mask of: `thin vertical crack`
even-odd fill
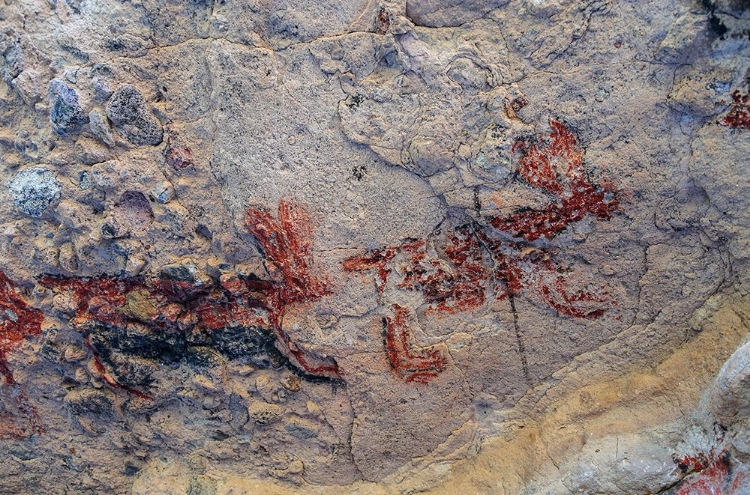
[[[515,303],[515,295],[509,292],[508,296],[511,308],[517,345],[521,360],[524,376],[526,381],[530,386],[531,381],[524,342],[523,342],[520,330],[518,318],[518,314]]]

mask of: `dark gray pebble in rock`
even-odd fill
[[[91,413],[95,415],[106,416],[113,414],[114,410],[114,400],[113,395],[109,390],[89,389],[75,390],[71,391],[65,396],[64,401],[68,406],[71,412],[76,415],[80,415],[86,413]]]
[[[80,105],[76,91],[66,83],[58,79],[52,79],[48,86],[48,90],[50,109],[49,119],[54,129],[59,135],[77,132],[88,120],[87,116]]]
[[[126,84],[122,84],[115,91],[107,104],[106,111],[107,115],[112,122],[117,131],[133,144],[138,145],[157,145],[162,142],[163,130],[158,120],[148,111],[141,93],[136,87]]]

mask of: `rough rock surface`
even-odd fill
[[[322,1],[8,0],[0,12],[0,493],[353,493],[750,494],[750,349],[747,338],[750,317],[750,5],[744,0],[661,0],[650,2],[539,0]]]

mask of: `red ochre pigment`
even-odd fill
[[[40,433],[44,430],[36,410],[29,400],[25,392],[16,381],[8,362],[8,354],[17,347],[28,337],[40,336],[43,317],[41,312],[29,306],[24,299],[19,288],[0,270],[0,373],[4,381],[0,386],[3,402],[0,412],[0,438],[19,438],[28,436],[35,433]]]
[[[578,318],[599,318],[616,303],[605,290],[573,292],[566,287],[566,281],[548,250],[534,241],[553,238],[570,225],[590,215],[606,221],[618,207],[616,192],[611,186],[590,183],[583,167],[583,152],[574,135],[560,122],[551,121],[551,134],[539,138],[517,140],[512,150],[520,155],[518,174],[529,186],[541,190],[550,197],[550,203],[543,209],[521,211],[506,217],[489,217],[486,224],[475,221],[459,227],[448,233],[440,244],[434,246],[437,256],[431,256],[428,247],[435,244],[432,240],[411,240],[396,246],[387,247],[345,260],[343,266],[346,271],[375,271],[378,290],[383,292],[394,270],[401,276],[398,288],[422,293],[428,312],[452,314],[477,309],[485,304],[489,291],[499,300],[519,295],[525,290],[533,290],[551,307],[562,315]],[[414,381],[426,382],[445,368],[445,357],[432,350],[427,354],[414,355],[406,344],[412,338],[405,322],[409,309],[393,305],[395,317],[387,318],[386,346],[391,364],[398,374]]]
[[[336,377],[340,374],[335,360],[310,355],[298,349],[282,329],[283,318],[289,307],[298,303],[311,302],[331,293],[327,279],[323,276],[316,276],[312,274],[311,235],[310,217],[301,207],[285,200],[280,200],[277,220],[268,213],[257,209],[248,210],[245,224],[249,233],[256,237],[264,251],[267,267],[272,274],[272,284],[269,288],[265,302],[272,328],[288,358],[306,372],[318,376]]]
[[[283,317],[290,306],[318,299],[329,292],[327,281],[312,274],[311,266],[309,218],[301,207],[282,200],[279,207],[278,220],[262,210],[248,209],[246,224],[249,232],[257,238],[264,252],[272,280],[261,280],[250,277],[236,277],[223,280],[218,284],[163,276],[151,279],[107,277],[81,278],[40,277],[39,283],[60,293],[65,292],[72,298],[76,312],[70,323],[85,331],[87,326],[98,322],[120,328],[134,322],[145,326],[152,332],[210,332],[229,327],[270,328],[277,338],[281,352],[304,372],[315,376],[338,377],[338,369],[334,361],[307,354],[295,346],[282,329]],[[86,342],[93,355],[95,368],[107,384],[145,399],[151,398],[147,393],[118,383],[105,365],[99,352],[88,335]]]
[[[750,129],[750,88],[743,96],[738,89],[731,94],[733,102],[732,103],[729,112],[720,120],[720,124],[737,129]]]
[[[749,481],[743,473],[735,471],[729,453],[723,450],[717,455],[712,454],[709,459],[703,453],[696,457],[688,456],[676,459],[675,462],[682,471],[689,474],[684,480],[680,481],[673,495],[739,495],[741,488],[746,487]]]
[[[406,308],[393,304],[394,318],[386,317],[386,350],[390,364],[397,374],[408,382],[426,383],[435,377],[446,368],[447,362],[446,353],[435,347],[415,350],[411,341],[413,337],[406,322],[409,312]]]
[[[612,211],[618,207],[614,189],[603,185],[593,185],[587,180],[583,166],[583,152],[573,134],[562,123],[551,121],[552,133],[538,144],[527,140],[520,140],[515,143],[513,149],[524,153],[519,162],[518,174],[531,186],[542,190],[552,195],[556,199],[543,209],[523,211],[507,217],[491,217],[488,222],[496,229],[527,241],[533,241],[540,238],[552,238],[572,223],[582,220],[586,215],[591,214],[600,219],[609,219]],[[558,171],[563,171],[564,175],[560,177]]]
[[[377,287],[382,293],[395,269],[400,274],[400,289],[422,292],[429,313],[451,314],[474,310],[485,305],[491,293],[497,300],[515,296],[532,289],[560,314],[580,318],[600,318],[614,302],[606,292],[571,292],[548,251],[531,243],[541,238],[551,239],[568,226],[590,215],[607,220],[618,205],[613,188],[588,182],[582,163],[583,152],[572,133],[560,122],[551,121],[552,131],[548,136],[517,141],[513,148],[520,154],[519,176],[532,187],[540,189],[551,197],[550,205],[540,210],[525,210],[507,217],[489,217],[486,224],[475,222],[446,232],[436,257],[432,240],[413,240],[345,260],[343,266],[346,271],[376,270]],[[260,209],[247,210],[245,228],[259,241],[271,279],[236,276],[216,283],[170,276],[147,279],[103,276],[88,278],[39,277],[39,284],[71,298],[75,311],[70,323],[85,334],[95,368],[105,383],[146,400],[151,398],[146,392],[120,383],[102,359],[103,348],[97,348],[87,330],[99,323],[121,328],[131,324],[141,325],[154,334],[174,332],[210,332],[232,327],[271,329],[280,351],[301,370],[313,376],[339,377],[336,360],[301,350],[283,330],[283,318],[296,305],[312,302],[332,293],[327,277],[313,272],[311,246],[311,223],[308,214],[298,205],[282,199],[276,217]],[[447,367],[447,351],[439,346],[419,348],[407,322],[411,310],[394,303],[386,320],[385,351],[393,370],[407,382],[427,383]],[[0,372],[7,387],[17,387],[7,361],[7,354],[27,336],[39,336],[44,315],[26,303],[15,285],[0,271]],[[16,408],[29,424],[12,431],[15,436],[42,430],[35,411],[23,394],[15,392]]]

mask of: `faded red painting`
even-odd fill
[[[334,292],[328,277],[314,266],[311,242],[313,225],[307,212],[298,204],[282,199],[276,214],[255,207],[246,211],[245,228],[258,242],[268,275],[226,273],[215,279],[202,275],[190,264],[163,267],[158,275],[150,277],[76,277],[42,276],[37,281],[64,302],[58,309],[81,335],[100,380],[143,400],[152,400],[153,377],[131,364],[141,359],[168,364],[187,362],[199,367],[212,365],[218,355],[226,359],[244,359],[258,366],[280,366],[288,363],[305,375],[336,378],[341,375],[335,359],[306,351],[284,332],[284,317]],[[518,157],[518,178],[528,186],[547,194],[550,202],[543,208],[522,210],[507,216],[487,216],[451,228],[447,221],[431,238],[410,240],[347,259],[343,264],[344,271],[372,271],[381,295],[390,287],[421,295],[428,314],[443,315],[474,311],[497,300],[508,300],[515,315],[514,298],[533,291],[562,317],[599,318],[617,305],[605,290],[579,290],[559,267],[545,242],[587,216],[606,221],[618,206],[616,191],[611,185],[590,183],[583,167],[583,151],[573,134],[562,123],[551,121],[551,134],[517,141],[513,148]],[[26,303],[18,287],[0,272],[0,373],[3,377],[5,394],[14,397],[0,413],[4,435],[21,436],[42,430],[38,416],[15,381],[6,357],[27,337],[40,336],[43,314]],[[446,345],[420,346],[414,335],[414,310],[394,301],[388,303],[384,324],[384,353],[396,375],[405,381],[424,384],[437,377],[450,364]]]
[[[712,448],[707,455],[701,452],[694,456],[675,457],[674,462],[685,476],[675,487],[674,495],[741,495],[749,482],[745,472],[737,470],[737,466],[730,453],[722,448]],[[723,442],[723,430],[717,438],[719,444]]]
[[[723,125],[736,129],[750,129],[750,89],[743,95],[740,90],[736,90],[731,94],[732,102],[728,112],[719,122]]]
[[[255,332],[253,345],[270,353],[267,343],[272,342],[290,362],[304,372],[316,376],[335,377],[339,374],[335,362],[307,354],[298,349],[282,330],[283,314],[294,304],[312,301],[328,293],[327,281],[321,276],[313,275],[311,263],[309,218],[301,207],[286,201],[281,201],[277,219],[267,212],[255,209],[247,210],[247,230],[256,237],[263,251],[271,278],[265,281],[253,276],[222,276],[219,281],[198,277],[183,265],[166,269],[158,276],[151,278],[96,277],[88,278],[40,277],[39,284],[65,296],[71,302],[72,312],[71,324],[85,335],[85,342],[92,354],[95,368],[107,384],[145,399],[151,398],[147,391],[135,385],[148,387],[148,380],[134,383],[117,370],[116,360],[111,358],[112,351],[169,362],[183,359],[194,348],[209,346],[232,358],[239,357],[243,348],[226,340],[245,338],[251,330]],[[251,346],[243,349],[251,353],[260,350]],[[231,335],[220,337],[229,328]]]
[[[386,349],[389,361],[396,372],[408,382],[426,383],[447,367],[446,350],[435,346],[430,348],[418,349],[414,348],[413,337],[409,331],[407,320],[409,313],[407,309],[398,305],[393,304],[394,316],[386,318]]]
[[[373,271],[379,292],[383,293],[392,278],[397,289],[420,292],[427,307],[427,312],[450,314],[478,309],[493,299],[508,299],[515,314],[514,298],[532,290],[560,315],[577,318],[598,318],[615,308],[616,302],[606,290],[577,290],[570,287],[568,278],[554,260],[553,254],[542,241],[552,239],[572,224],[588,216],[606,221],[618,207],[617,191],[609,184],[594,184],[588,180],[583,165],[583,151],[574,135],[561,122],[551,121],[552,133],[537,138],[519,139],[512,148],[519,156],[518,176],[527,186],[544,192],[550,199],[544,208],[523,210],[508,216],[492,216],[471,220],[446,232],[443,226],[429,239],[410,240],[347,259],[343,265],[346,271]],[[404,345],[394,346],[389,336],[387,346],[390,363],[399,375],[425,382],[444,367],[445,357],[430,353],[430,359],[416,359]],[[394,305],[394,316],[388,319],[388,335],[396,328],[408,335],[404,323],[408,309]],[[402,337],[400,341],[408,342],[412,337]]]
[[[23,296],[19,287],[10,280],[4,273],[0,270],[0,373],[4,382],[0,385],[0,438],[6,438],[23,437],[42,432],[43,428],[37,413],[20,384],[15,379],[8,361],[9,354],[16,348],[22,344],[27,337],[38,337],[41,333],[41,326],[43,319],[42,313],[28,305]]]
[[[267,291],[264,304],[269,314],[270,323],[281,345],[293,362],[308,373],[319,376],[337,377],[339,372],[335,361],[305,354],[292,343],[282,330],[282,320],[288,308],[297,303],[309,302],[319,299],[330,292],[327,279],[322,275],[315,275],[312,268],[311,240],[311,226],[308,214],[300,206],[281,199],[277,219],[273,218],[269,213],[255,209],[247,210],[246,226],[249,233],[255,236],[263,249],[267,268],[271,274],[272,279]]]

